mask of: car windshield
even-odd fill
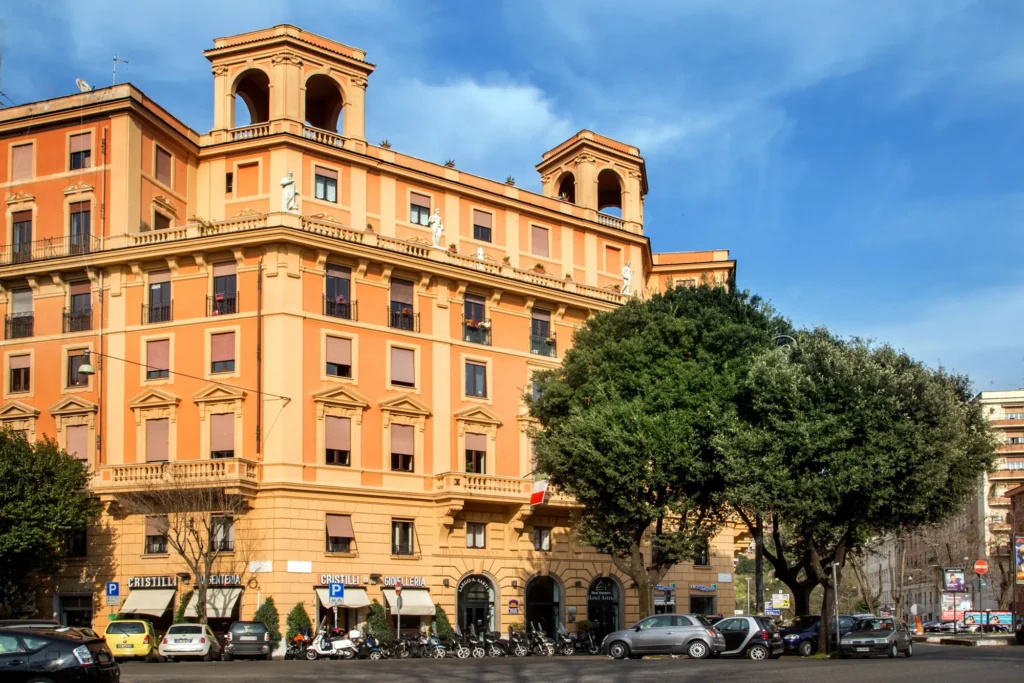
[[[203,628],[199,625],[173,625],[168,630],[168,634],[203,634]]]
[[[267,630],[266,626],[262,623],[236,623],[231,626],[231,633],[262,634]]]
[[[811,627],[819,623],[820,617],[814,616],[801,616],[784,622],[783,627],[788,629],[803,630]]]
[[[892,619],[865,619],[858,622],[854,628],[854,631],[885,631],[894,629],[895,625]]]
[[[138,622],[114,622],[107,627],[106,634],[120,634],[131,635],[144,634],[146,631],[145,624]]]

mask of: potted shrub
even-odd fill
[[[489,330],[491,326],[490,322],[486,320],[482,321],[480,321],[478,325],[479,328],[485,330]]]
[[[455,161],[454,159],[450,159],[445,162],[444,166],[447,168],[454,168],[455,166]]]
[[[510,256],[505,255],[502,260],[502,264],[506,266],[510,266],[511,264],[511,260]]]
[[[391,148],[391,144],[388,139],[384,139],[380,144],[380,147],[384,149],[389,149]]]
[[[509,186],[514,186],[515,184],[515,179],[512,175],[508,175],[505,181],[505,184]]]
[[[554,334],[550,335],[545,339],[545,343],[550,346],[550,345],[554,345],[556,340]]]
[[[346,300],[344,296],[340,295],[339,295],[335,297],[335,303],[338,304],[342,304],[346,303]]]
[[[477,330],[480,326],[480,322],[472,319],[466,319],[465,324],[468,329]]]
[[[402,316],[410,316],[413,314],[412,313],[411,309],[407,308],[402,308],[400,312]]]
[[[545,266],[541,263],[537,262],[534,266],[533,270],[537,273],[542,274],[546,273],[546,271]]]

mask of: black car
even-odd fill
[[[222,660],[229,661],[237,657],[248,657],[268,660],[272,658],[270,635],[266,626],[263,622],[237,621],[232,623],[224,638]]]
[[[721,619],[715,624],[715,628],[722,633],[726,642],[726,649],[720,655],[725,656],[743,656],[755,660],[775,659],[782,656],[784,649],[783,639],[771,618],[764,616],[738,616]]]
[[[87,680],[99,683],[118,683],[120,679],[120,670],[104,640],[79,629],[59,627],[55,628],[27,628],[5,627],[0,632],[0,669],[4,683],[18,683],[32,681],[44,681],[58,683]]]

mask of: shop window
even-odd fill
[[[88,385],[88,376],[79,372],[79,368],[85,364],[85,353],[83,350],[68,352],[67,365],[66,387],[70,388],[77,387],[84,387]]]
[[[465,369],[466,385],[465,390],[466,396],[470,396],[483,398],[487,397],[486,368],[485,364],[474,362],[466,362]]]
[[[486,525],[482,523],[473,523],[471,522],[466,524],[466,548],[485,548]]]
[[[335,553],[347,553],[351,552],[351,545],[354,535],[351,519],[350,515],[328,514],[326,518],[327,543],[325,551]]]
[[[210,415],[210,455],[212,459],[234,458],[235,429],[236,413],[220,413]]]
[[[536,526],[533,531],[533,543],[535,551],[551,551],[551,527],[546,527]]]
[[[91,133],[87,132],[80,134],[74,135],[70,137],[70,149],[69,170],[77,170],[91,167]]]
[[[167,553],[167,541],[168,519],[166,516],[153,516],[145,518],[145,540],[144,553],[150,555]]]
[[[154,175],[157,180],[167,186],[171,186],[172,176],[172,157],[171,153],[159,146],[155,147],[155,164]]]
[[[315,198],[333,203],[337,203],[337,187],[338,175],[337,171],[317,166],[316,165],[314,174],[315,184]]]
[[[412,425],[390,424],[391,446],[391,470],[396,471],[403,471],[410,472],[414,471],[414,429]]]
[[[65,550],[67,557],[87,557],[87,530],[83,529],[75,532],[68,535],[66,539]]]
[[[352,345],[350,339],[327,336],[326,341],[326,366],[325,371],[328,376],[346,378],[352,378]]]
[[[216,515],[211,518],[211,531],[210,546],[216,552],[234,552],[234,520],[232,515]]]
[[[235,348],[235,336],[234,332],[211,334],[211,373],[218,373],[233,372],[235,368],[235,362],[234,358]]]
[[[414,551],[414,524],[412,521],[400,520],[392,520],[392,555],[412,555]]]
[[[166,339],[147,341],[146,346],[146,380],[164,379],[169,377],[169,350],[170,340]]]
[[[430,197],[426,195],[414,192],[410,192],[410,223],[427,226],[430,214]]]
[[[31,387],[31,355],[25,355],[11,356],[9,359],[9,393],[29,392]]]
[[[486,435],[478,433],[467,433],[465,434],[466,454],[466,473],[482,474],[486,474]]]
[[[325,416],[325,461],[326,465],[350,466],[351,420],[345,417]]]
[[[488,242],[492,242],[492,214],[482,211],[473,209],[473,236],[476,240]]]

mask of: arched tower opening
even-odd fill
[[[307,79],[305,93],[305,121],[308,126],[335,133],[340,132],[342,124],[342,114],[344,103],[341,89],[333,79],[323,74],[316,74]]]
[[[562,177],[558,185],[558,194],[559,198],[574,204],[576,203],[576,185],[574,175],[567,171]]]
[[[232,127],[238,127],[267,122],[269,118],[270,106],[270,80],[266,73],[258,69],[252,69],[243,73],[237,81],[233,93],[234,106],[232,114]],[[239,116],[238,98],[245,104],[245,111]]]
[[[597,190],[598,200],[598,211],[617,217],[621,217],[623,204],[622,199],[623,190],[621,178],[613,169],[605,168],[598,175],[598,186]]]

